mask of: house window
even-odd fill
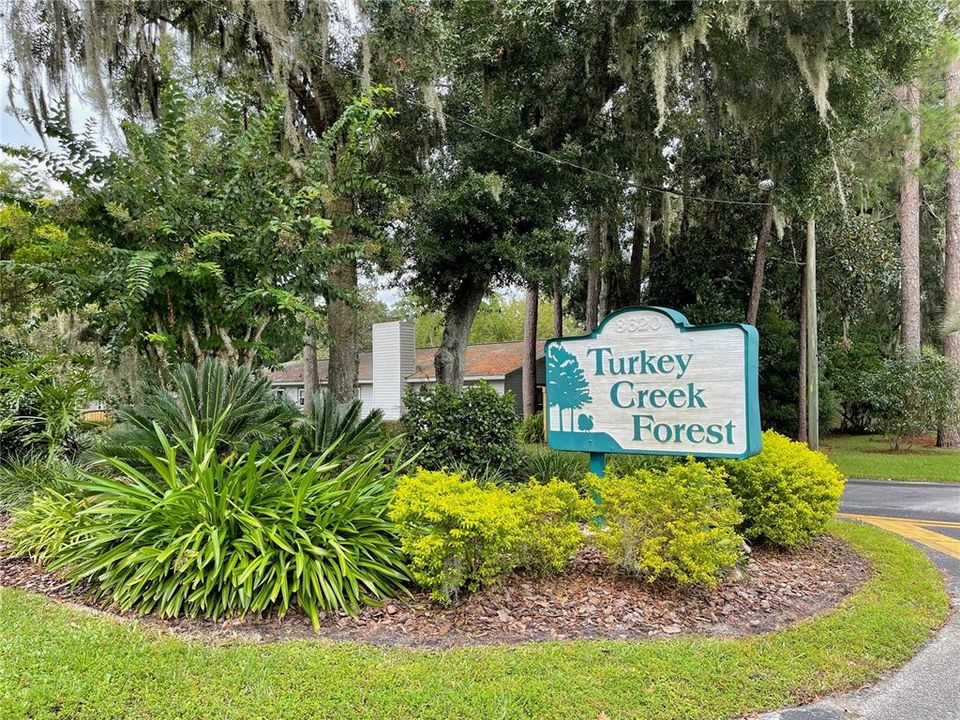
[[[297,394],[298,400],[298,404],[302,407],[304,404],[304,389],[302,388],[298,388]]]

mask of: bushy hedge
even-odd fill
[[[416,462],[428,469],[458,468],[474,477],[494,473],[507,478],[516,476],[521,467],[521,454],[516,438],[518,423],[513,395],[509,392],[501,396],[487,383],[481,382],[458,392],[444,383],[416,392],[408,392],[405,397],[405,411],[402,420],[408,432],[407,439],[411,448],[419,452]]]
[[[558,481],[541,484],[531,483],[514,492],[494,485],[483,486],[458,474],[421,469],[398,480],[389,516],[396,523],[403,551],[407,555],[414,580],[438,601],[450,601],[464,588],[473,591],[483,586],[496,584],[515,568],[522,566],[540,572],[559,571],[582,544],[579,522],[584,518],[587,506],[572,485]]]
[[[724,470],[697,463],[673,465],[664,471],[638,470],[626,475],[588,476],[587,482],[601,499],[593,542],[604,551],[610,560],[650,581],[666,579],[679,583],[715,586],[742,557],[744,543],[735,529],[742,520],[737,500],[727,486]]]
[[[390,444],[351,462],[334,463],[298,457],[296,447],[280,447],[264,455],[254,443],[249,450],[218,457],[219,438],[198,432],[195,425],[190,445],[177,448],[159,431],[160,454],[141,453],[145,468],[136,468],[119,459],[107,459],[113,476],[87,474],[74,496],[48,491],[36,497],[31,505],[14,514],[6,535],[15,553],[31,555],[75,580],[92,580],[99,594],[122,608],[165,616],[187,615],[219,618],[275,610],[282,615],[294,604],[302,608],[317,626],[320,610],[357,610],[361,604],[401,592],[408,577],[397,537],[385,512],[397,471],[383,460]]]
[[[813,536],[824,531],[828,522],[838,509],[845,478],[825,455],[810,450],[806,445],[791,440],[773,431],[763,433],[762,451],[749,459],[721,461],[716,464],[726,470],[730,487],[741,503],[744,519],[741,529],[747,540],[785,548],[796,548]]]

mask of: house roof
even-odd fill
[[[522,366],[523,342],[513,342],[481,344],[467,346],[464,379],[474,379],[504,376]],[[303,385],[303,360],[297,359],[283,363],[277,368],[266,373],[266,377],[276,384],[283,385]],[[415,358],[415,371],[406,377],[409,381],[434,381],[436,376],[434,361],[437,347],[416,349]],[[364,352],[359,354],[359,382],[372,382],[372,352]],[[320,359],[317,364],[320,384],[326,384],[328,377],[328,359]],[[544,340],[537,340],[537,357],[543,356]]]

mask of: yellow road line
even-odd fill
[[[846,513],[838,513],[838,517],[859,520],[890,531],[927,546],[953,558],[960,559],[960,540],[945,535],[925,528],[924,525],[938,525],[954,528],[954,524],[946,525],[937,521],[918,520]]]
[[[917,522],[923,525],[939,527],[956,528],[960,528],[960,522],[945,521],[937,520],[927,520],[918,520]]]

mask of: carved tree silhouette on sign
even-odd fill
[[[550,344],[546,360],[547,394],[548,406],[558,406],[559,430],[563,431],[563,410],[570,410],[570,430],[574,430],[574,411],[593,401],[589,389],[589,385],[577,358],[559,344]]]

